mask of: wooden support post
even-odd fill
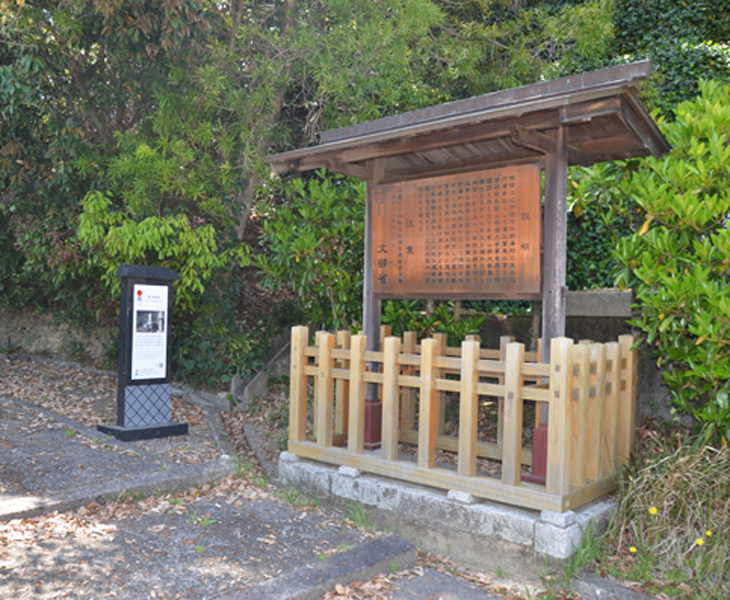
[[[434,339],[426,339],[421,342],[420,390],[418,450],[417,465],[422,468],[433,468],[435,464],[435,447],[438,424],[438,409],[437,392],[435,387],[436,371],[434,364],[434,358],[439,352],[438,342]]]
[[[573,342],[566,338],[557,338],[550,341],[551,350],[549,394],[551,409],[549,413],[547,463],[546,474],[546,492],[551,495],[566,496],[570,490],[570,389],[572,365],[572,354]]]
[[[628,463],[634,444],[636,413],[636,377],[637,351],[631,348],[636,341],[632,335],[623,335],[619,337],[620,353],[620,387],[618,391],[620,407],[619,412],[618,449],[620,464],[624,465]]]
[[[616,342],[606,343],[606,366],[604,390],[604,431],[602,443],[603,459],[605,472],[610,473],[616,472],[619,466],[618,455],[618,440],[619,412],[618,389],[620,385],[620,345]]]
[[[334,428],[337,433],[347,433],[348,429],[349,393],[349,381],[344,379],[337,379],[335,382],[335,419]],[[337,347],[344,350],[350,350],[351,335],[349,331],[337,331]],[[339,368],[349,368],[348,361],[341,360],[336,363]]]
[[[379,334],[381,319],[381,300],[375,296],[373,288],[372,210],[372,187],[382,180],[384,173],[384,159],[374,159],[368,163],[370,177],[367,182],[364,241],[363,315],[363,331],[367,339],[367,351],[380,351]],[[365,393],[365,449],[372,450],[379,448],[381,439],[382,405],[379,398],[378,385],[374,383],[367,383]],[[369,363],[368,370],[373,370],[377,366]]]
[[[317,408],[315,425],[317,445],[321,447],[331,447],[333,440],[333,398],[332,357],[331,352],[335,342],[335,336],[327,332],[321,332],[319,339],[317,390],[314,401]]]
[[[543,362],[550,363],[551,340],[565,335],[565,306],[567,250],[567,179],[568,175],[567,148],[567,129],[562,126],[558,128],[554,152],[550,152],[545,155],[545,187],[544,220],[542,318]],[[549,421],[548,406],[544,403],[539,412],[541,421],[533,434],[533,459],[532,472],[537,481],[540,477],[538,473],[545,471],[546,457],[546,447],[549,436],[546,428]]]
[[[478,378],[477,362],[479,358],[479,341],[474,340],[462,342],[461,371],[461,385],[459,405],[458,470],[458,474],[473,478],[476,474],[477,445],[478,427],[478,396],[476,389]]]
[[[305,352],[309,337],[309,328],[304,326],[292,327],[291,346],[290,387],[290,402],[289,435],[290,441],[298,442],[305,441],[306,437],[307,411],[307,377],[303,369],[307,363]]]
[[[415,389],[410,387],[404,387],[401,391],[401,409],[400,428],[405,431],[410,431],[414,430],[415,424]],[[402,354],[412,354],[416,354],[417,334],[414,332],[405,332],[403,338]],[[412,375],[416,372],[414,367],[406,367],[403,372],[407,375]]]
[[[524,355],[525,349],[523,344],[511,343],[506,347],[505,366],[505,389],[503,442],[502,447],[502,483],[509,485],[517,485],[521,479],[522,443],[523,410],[522,389],[524,383],[523,374]]]
[[[398,377],[400,369],[398,363],[398,355],[400,351],[400,339],[396,337],[386,337],[384,341],[383,384],[383,405],[382,442],[381,455],[383,459],[393,461],[397,460],[398,452],[399,417],[399,396]]]
[[[350,382],[348,438],[347,447],[350,453],[362,454],[364,449],[365,407],[365,383],[363,378],[366,367],[364,357],[366,346],[366,339],[364,335],[356,335],[351,338],[350,359]]]
[[[562,126],[557,129],[556,150],[545,155],[544,245],[543,258],[542,338],[544,342],[543,357],[545,362],[550,362],[551,339],[565,336],[565,306],[567,247],[567,130]]]

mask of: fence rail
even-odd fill
[[[503,337],[500,350],[481,349],[478,339],[468,339],[459,347],[447,347],[444,334],[417,342],[415,333],[406,333],[402,338],[383,335],[381,352],[366,351],[366,336],[317,332],[312,346],[306,326],[292,329],[289,451],[299,456],[335,464],[352,466],[364,471],[425,485],[468,492],[476,496],[516,505],[560,512],[578,507],[614,489],[620,469],[627,462],[633,443],[636,388],[636,355],[633,336],[621,336],[617,342],[604,344],[558,338],[551,341],[550,364],[539,363],[541,353],[526,352],[523,345]],[[548,441],[545,486],[522,482],[523,468],[532,464],[532,450],[523,447],[525,401],[548,405]],[[382,407],[382,434],[380,450],[365,451],[365,389],[368,384],[376,386]],[[479,406],[486,400],[497,404],[497,442],[479,440]],[[446,395],[458,396],[458,422],[455,435],[446,434]],[[477,467],[482,458],[501,462],[500,477],[487,475]]]

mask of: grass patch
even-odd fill
[[[363,504],[359,502],[355,503],[348,503],[346,506],[346,511],[348,518],[356,527],[371,531],[375,529],[374,525],[370,520],[366,510]]]
[[[303,494],[293,487],[287,487],[287,488],[276,490],[276,496],[293,506],[299,508],[309,507],[310,508],[318,508],[321,502],[315,498],[310,498]]]

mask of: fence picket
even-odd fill
[[[304,370],[308,360],[305,351],[309,337],[309,328],[304,326],[292,327],[291,348],[290,379],[290,411],[289,424],[290,440],[298,442],[306,440],[307,408],[307,379]]]
[[[349,389],[349,380],[338,378],[335,382],[335,417],[334,428],[337,433],[347,433],[348,429]],[[349,351],[350,347],[351,335],[350,331],[338,331],[336,341],[339,348]],[[349,368],[348,360],[339,360],[336,366],[339,368]]]
[[[497,435],[497,445],[499,450],[502,451],[503,447],[504,412],[504,398],[500,397],[498,400],[498,412]],[[507,348],[508,344],[515,342],[516,338],[513,336],[500,336],[500,356],[499,360],[504,363],[506,359]],[[498,385],[504,385],[505,380],[504,371],[498,376]]]
[[[586,447],[588,420],[588,405],[590,354],[590,346],[585,343],[579,343],[573,347],[573,380],[571,396],[571,458],[570,485],[576,487],[582,487],[586,481],[587,452]]]
[[[309,332],[305,326],[292,328],[290,427],[289,451],[304,457],[353,466],[371,472],[448,489],[460,489],[490,499],[543,509],[563,511],[582,505],[615,488],[616,476],[633,443],[633,422],[635,407],[636,352],[631,350],[632,336],[623,336],[619,343],[600,344],[584,341],[578,345],[565,337],[551,340],[551,365],[540,366],[531,361],[540,353],[527,353],[522,344],[504,342],[500,354],[503,360],[485,359],[477,338],[465,341],[461,347],[444,348],[445,336],[425,340],[417,347],[415,334],[407,334],[403,341],[390,335],[384,340],[382,352],[366,351],[366,337],[317,332],[315,346],[308,346]],[[521,485],[521,462],[531,460],[530,452],[525,455],[521,446],[524,398],[549,403],[546,487]],[[364,453],[366,385],[368,381],[382,389],[382,450],[378,453]],[[501,446],[478,441],[479,394],[502,397]],[[439,390],[460,393],[458,437],[438,436],[443,424]],[[477,476],[477,456],[502,459],[502,480]],[[309,376],[314,381],[314,442],[307,439],[307,404]],[[436,448],[457,453],[457,471],[436,464]],[[416,465],[398,454],[398,442],[417,444]],[[414,396],[417,389],[420,393],[417,431],[414,427]],[[333,437],[343,429],[347,434],[347,450],[336,447],[345,437]],[[503,384],[479,382],[481,377],[501,380]],[[460,380],[445,378],[451,374],[460,374]],[[366,371],[371,362],[376,370]]]
[[[442,436],[445,432],[446,396],[445,391],[437,391],[438,405],[438,434]],[[444,333],[434,333],[433,338],[437,343],[439,349],[438,354],[441,355],[446,355],[448,347],[447,342],[448,336]]]
[[[382,424],[381,455],[383,459],[393,461],[397,459],[398,452],[399,418],[399,404],[398,383],[399,367],[397,359],[400,349],[400,339],[396,337],[386,337],[384,344],[383,378],[382,399]]]
[[[572,374],[572,350],[574,346],[572,340],[565,338],[553,338],[551,342],[550,357],[550,381],[549,385],[550,397],[550,408],[548,416],[548,452],[546,470],[546,492],[551,495],[564,496],[568,494],[570,489],[570,385]]]
[[[364,376],[366,365],[364,356],[366,351],[366,336],[359,334],[351,338],[350,373],[349,419],[348,430],[348,440],[347,444],[348,452],[362,454],[364,450],[365,393],[365,385]]]
[[[596,480],[603,471],[603,454],[601,440],[603,432],[603,417],[604,409],[603,404],[604,396],[602,392],[605,378],[605,344],[591,344],[590,349],[590,364],[588,398],[588,410],[586,440],[587,459],[586,464],[586,478]]]
[[[476,392],[476,386],[478,379],[477,362],[479,358],[479,341],[463,341],[462,346],[461,388],[459,402],[458,474],[470,477],[476,476],[478,420],[478,396]]]
[[[318,342],[319,346],[317,383],[315,401],[316,410],[315,427],[317,445],[321,447],[328,447],[332,445],[333,437],[333,379],[331,374],[332,362],[331,351],[335,343],[335,336],[327,332],[321,332]]]
[[[620,384],[620,345],[616,342],[606,343],[606,366],[604,390],[604,428],[602,446],[604,461],[604,470],[609,473],[614,472],[618,467],[618,437],[619,415],[618,388]]]
[[[414,430],[415,424],[415,389],[410,387],[402,388],[401,397],[402,395],[401,406],[401,421],[400,428],[405,431],[410,431]],[[402,352],[405,354],[416,354],[417,334],[414,332],[405,332],[403,338]],[[411,376],[415,374],[416,368],[409,366],[403,370],[405,375]]]
[[[419,420],[418,427],[418,466],[424,468],[433,468],[435,464],[435,444],[438,427],[438,412],[439,408],[436,387],[436,369],[434,365],[434,358],[439,352],[439,345],[437,339],[426,339],[421,342],[420,393]]]
[[[517,485],[521,479],[522,445],[523,411],[523,401],[521,397],[521,393],[524,382],[523,368],[525,349],[523,344],[511,343],[506,346],[505,371],[504,426],[502,452],[502,482],[506,485]]]
[[[620,363],[620,385],[618,390],[620,407],[619,411],[618,444],[619,460],[622,465],[627,464],[634,445],[634,429],[636,410],[636,377],[637,351],[631,349],[636,340],[632,335],[621,335],[619,341],[621,358]]]

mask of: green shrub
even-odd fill
[[[383,324],[390,325],[393,335],[401,336],[405,331],[413,331],[417,333],[419,338],[430,337],[435,333],[446,333],[449,346],[457,346],[470,334],[480,334],[482,325],[486,319],[485,315],[475,316],[471,315],[457,320],[454,311],[454,301],[437,303],[432,313],[428,314],[425,309],[425,302],[414,300],[392,300],[384,303],[382,319]]]
[[[330,176],[321,171],[306,183],[300,179],[293,180],[287,190],[284,203],[277,205],[261,205],[258,210],[267,218],[263,221],[261,241],[267,251],[255,257],[255,264],[265,272],[263,285],[276,292],[286,285],[297,293],[303,304],[304,318],[324,328],[346,328],[361,320],[362,300],[365,188],[363,183],[346,178]]]
[[[730,439],[730,291],[728,287],[730,259],[730,232],[728,228],[730,204],[730,86],[703,81],[700,95],[695,101],[683,103],[676,108],[676,121],[664,125],[664,132],[673,147],[672,151],[660,159],[648,158],[622,182],[622,188],[644,211],[646,220],[637,233],[620,241],[615,255],[622,269],[618,279],[619,286],[634,288],[640,312],[634,323],[644,334],[644,340],[656,349],[659,366],[664,367],[666,383],[671,387],[675,404],[680,411],[693,414],[699,424],[708,428],[710,434]]]

